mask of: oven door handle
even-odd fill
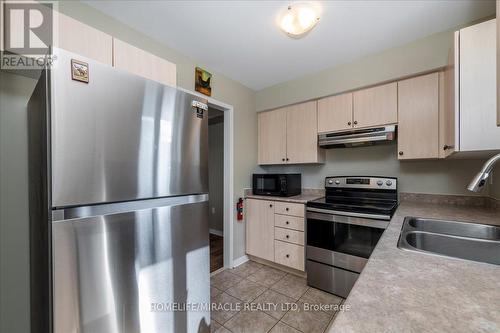
[[[377,228],[382,229],[386,229],[389,224],[389,217],[384,215],[369,215],[370,218],[367,218],[368,215],[359,213],[345,212],[339,212],[330,210],[326,210],[309,207],[308,206],[306,215],[307,219],[313,219],[332,222],[356,225]],[[340,213],[343,215],[338,215],[334,213]]]

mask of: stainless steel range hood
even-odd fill
[[[386,143],[396,139],[396,125],[387,125],[387,126],[359,129],[353,129],[339,132],[323,133],[318,135],[319,146],[323,148],[331,148],[354,147]]]

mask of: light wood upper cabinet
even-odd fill
[[[426,75],[412,78],[398,82],[398,94],[399,124],[398,149],[399,159],[418,159],[439,158],[439,72]]]
[[[257,257],[272,261],[275,259],[274,242],[274,202],[270,201],[253,199],[246,199],[246,253]]]
[[[464,28],[459,31],[459,68],[458,72],[459,82],[459,111],[458,142],[460,151],[483,151],[500,149],[500,128],[496,126],[497,116],[497,80],[496,76],[497,70],[496,28],[496,20],[494,19]]]
[[[58,12],[54,11],[54,20],[56,21],[55,25],[58,30],[58,37],[55,41],[54,46],[70,52],[78,54],[105,64],[112,65],[113,59],[113,45],[112,36],[80,22],[70,17]]]
[[[280,164],[286,162],[286,108],[270,111],[258,113],[258,164],[264,165],[267,164]]]
[[[317,138],[317,102],[313,101],[264,112],[258,113],[258,164],[262,165],[271,164],[290,164],[313,163],[320,163],[324,161],[324,150],[318,147]]]
[[[352,128],[353,114],[353,93],[346,93],[344,94],[328,97],[318,100],[318,133],[324,133],[348,129]]]
[[[287,155],[286,162],[291,164],[304,163],[318,163],[324,159],[324,153],[318,148],[317,129],[317,105],[316,101],[312,101],[296,105],[289,107],[286,114],[287,118],[286,124],[287,124],[286,136],[287,144]]]
[[[113,63],[114,67],[121,69],[146,78],[152,80],[159,82],[163,84],[175,87],[176,85],[176,65],[168,61],[129,44],[118,39],[114,38],[113,41],[114,50],[113,57]]]
[[[354,111],[353,124],[355,128],[379,126],[379,125],[394,124],[398,122],[397,97],[397,82],[386,84],[353,92],[353,109]]]

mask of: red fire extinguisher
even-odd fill
[[[241,198],[239,198],[237,204],[236,203],[237,216],[237,220],[239,221],[243,220],[243,199]]]

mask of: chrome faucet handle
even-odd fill
[[[495,155],[488,160],[486,161],[481,170],[472,180],[467,187],[468,190],[474,192],[478,192],[483,189],[483,188],[486,183],[486,181],[489,177],[494,166],[500,159],[500,153],[496,155]]]

